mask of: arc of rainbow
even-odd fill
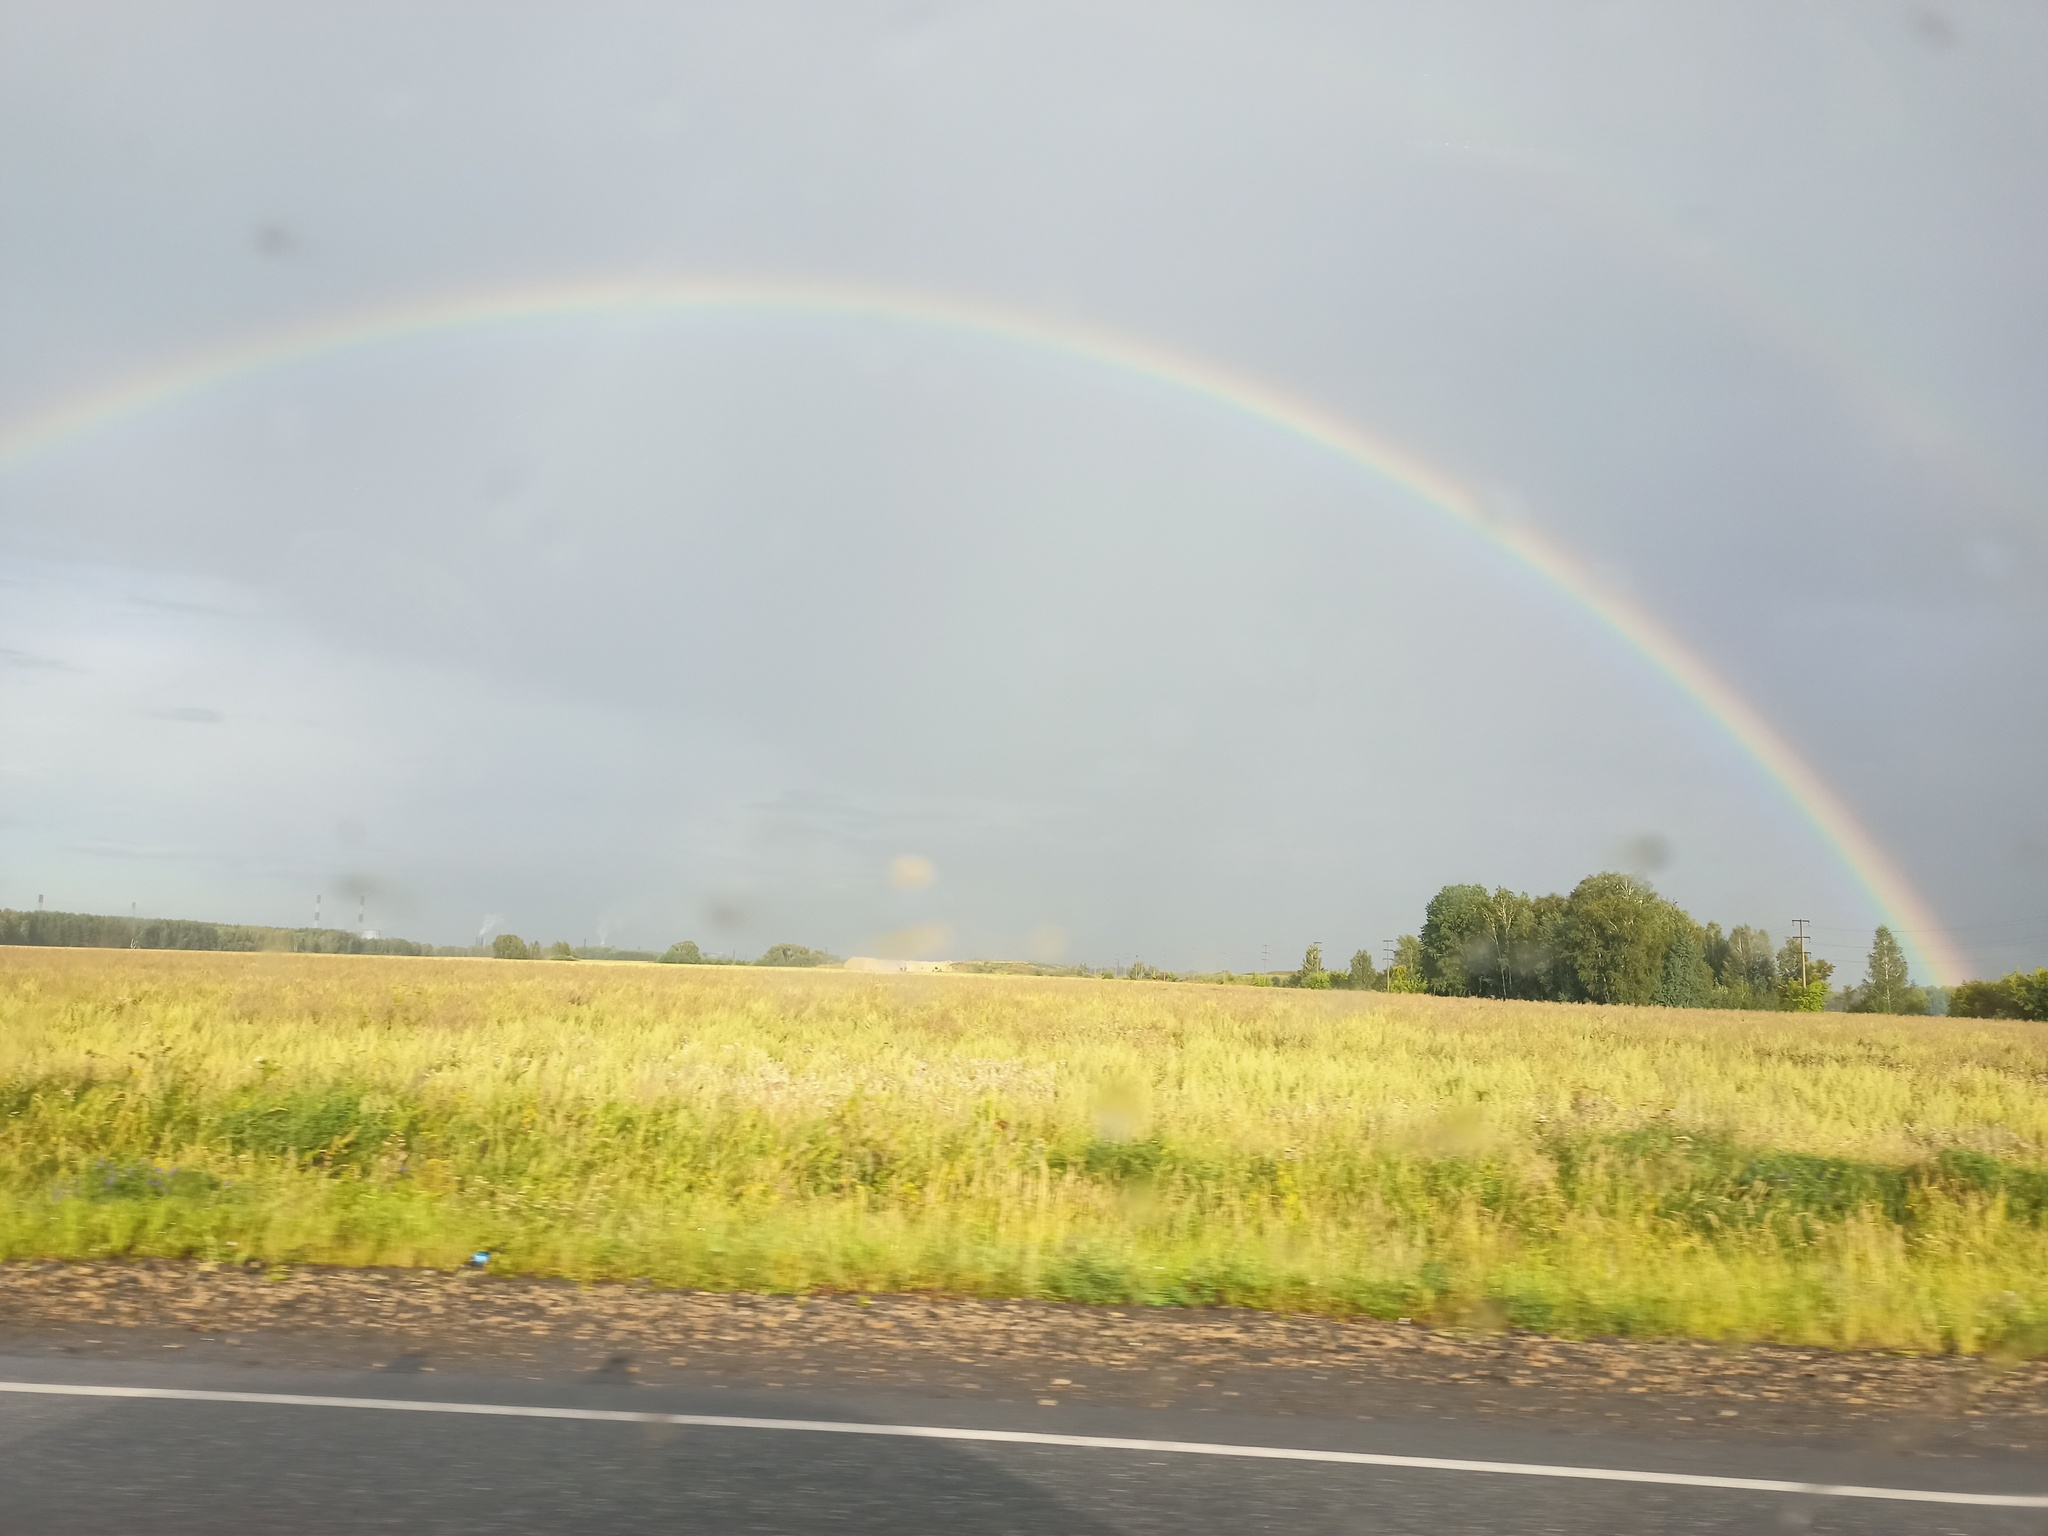
[[[1788,798],[1938,983],[1962,978],[1965,968],[1936,916],[1860,821],[1778,731],[1669,630],[1639,606],[1606,589],[1563,549],[1528,527],[1505,524],[1490,516],[1482,500],[1452,476],[1404,449],[1253,377],[1138,339],[978,301],[850,284],[758,279],[626,279],[516,288],[491,294],[427,300],[291,326],[197,353],[74,397],[0,427],[0,471],[123,418],[243,376],[291,363],[410,337],[547,317],[716,309],[789,311],[876,317],[975,333],[1095,362],[1233,408],[1349,460],[1463,526],[1566,595],[1632,648],[1720,727]]]

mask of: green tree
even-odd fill
[[[1777,1008],[1777,976],[1771,942],[1766,931],[1739,925],[1720,940],[1718,925],[1709,925],[1707,932],[1706,957],[1722,995],[1724,1006],[1739,1008]]]
[[[1825,1009],[1834,967],[1832,963],[1806,952],[1798,937],[1787,939],[1777,954],[1778,995],[1779,1006],[1790,1011],[1820,1012]]]
[[[1351,989],[1364,990],[1377,990],[1381,982],[1380,975],[1368,949],[1360,948],[1351,957],[1346,974],[1347,984]]]
[[[1289,980],[1292,986],[1316,989],[1329,989],[1332,985],[1332,976],[1325,968],[1319,943],[1311,943],[1306,950],[1301,967]]]
[[[1866,980],[1856,993],[1854,1011],[1887,1014],[1924,1014],[1927,1010],[1927,994],[1912,983],[1906,958],[1901,947],[1887,926],[1878,926],[1867,962]]]
[[[2048,1021],[2048,968],[2038,968],[2030,974],[2018,971],[2010,973],[2006,979],[2012,993],[2018,1003],[2022,1016],[2032,1021]]]
[[[784,942],[773,945],[753,963],[758,966],[781,967],[814,967],[838,963],[838,957],[797,944]]]
[[[1544,1000],[1557,1000],[1570,997],[1573,990],[1560,974],[1569,968],[1560,961],[1562,929],[1569,906],[1569,897],[1553,893],[1535,898],[1530,903],[1530,940],[1528,952],[1527,996]]]
[[[1949,1016],[1959,1018],[2015,1018],[2019,1015],[2012,1009],[2012,998],[2002,982],[1997,980],[1972,980],[1957,984],[1949,990]]]
[[[1557,911],[1563,907],[1563,898],[1550,897],[1534,902],[1526,894],[1498,887],[1481,904],[1482,931],[1466,948],[1466,971],[1469,990],[1474,994],[1505,998],[1543,999],[1552,995],[1550,935]]]
[[[1416,935],[1402,935],[1395,942],[1393,959],[1385,976],[1386,990],[1391,993],[1419,993],[1428,990],[1423,973],[1422,947]]]
[[[1421,992],[1427,989],[1422,970],[1422,952],[1419,939],[1413,935],[1402,935],[1395,942],[1393,958],[1386,975],[1386,989],[1390,992]]]
[[[2048,1020],[2048,968],[2039,968],[2031,973],[2015,971],[2000,979],[1963,982],[1950,990],[1948,1012],[1951,1017]]]
[[[1483,886],[1469,884],[1444,886],[1429,902],[1420,934],[1422,976],[1429,991],[1438,995],[1461,996],[1473,990],[1471,971],[1485,972],[1491,963],[1487,937],[1487,893]]]
[[[1561,988],[1569,996],[1600,1003],[1642,1004],[1651,1002],[1662,978],[1666,952],[1679,923],[1690,921],[1642,880],[1627,874],[1603,873],[1582,879],[1568,898],[1556,932]]]
[[[1662,963],[1659,980],[1651,1001],[1662,1006],[1689,1008],[1713,1007],[1717,1000],[1715,978],[1706,958],[1705,935],[1681,915],[1681,920],[1674,922]]]
[[[551,960],[560,961],[573,961],[577,958],[572,946],[566,941],[557,940],[549,949],[546,957]]]
[[[1727,967],[1731,944],[1718,922],[1709,922],[1706,926],[1702,938],[1702,956],[1717,985],[1725,986],[1724,973]]]
[[[528,944],[516,934],[503,933],[496,936],[492,941],[491,952],[494,957],[502,959],[529,959],[530,952]]]
[[[676,964],[704,964],[705,959],[696,941],[684,940],[671,945],[660,957],[662,962]]]
[[[1827,979],[1811,976],[1806,983],[1790,980],[1779,983],[1779,1006],[1788,1011],[1811,1012],[1825,1012],[1830,989]]]

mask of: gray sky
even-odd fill
[[[532,937],[757,951],[770,942],[1247,968],[1412,932],[1433,889],[1465,878],[1541,891],[1633,863],[1704,920],[1818,924],[1823,949],[1857,970],[1877,913],[1850,872],[1725,733],[1573,602],[1406,494],[1265,421],[1081,357],[875,316],[725,311],[551,318],[425,333],[246,372],[0,464],[0,903],[289,923],[325,916],[453,943],[496,923]],[[535,284],[713,275],[859,283],[975,301],[1152,342],[1269,383],[1405,447],[1543,532],[1679,636],[1795,744],[1903,868],[1978,972],[2048,962],[2048,197],[2048,11],[2039,6],[1503,5],[108,6],[0,6],[0,425],[244,339],[353,312]],[[937,880],[903,890],[890,865],[926,857]]]

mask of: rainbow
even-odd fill
[[[413,302],[289,326],[202,351],[57,403],[0,428],[0,472],[128,417],[267,369],[404,339],[535,319],[718,310],[866,317],[965,332],[1093,362],[1241,412],[1350,461],[1466,528],[1560,591],[1648,662],[1721,728],[1782,792],[1839,860],[1921,965],[1938,983],[1961,979],[1967,972],[1937,918],[1872,835],[1775,728],[1653,616],[1600,583],[1566,551],[1531,528],[1494,517],[1477,495],[1431,463],[1275,387],[1208,361],[1097,328],[972,300],[852,284],[773,279],[612,278]]]

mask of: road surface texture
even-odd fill
[[[0,1265],[0,1532],[390,1531],[1131,1533],[1912,1532],[2048,1533],[2048,1380],[2038,1364],[1563,1342],[1523,1334],[1274,1318],[1228,1311],[1157,1312],[883,1297],[800,1301],[571,1286],[430,1273]],[[1817,1484],[1942,1496],[1917,1500],[1747,1485]],[[1389,1461],[1282,1459],[1245,1453],[1273,1448]],[[1952,1495],[2030,1498],[2032,1505],[1953,1501]]]

